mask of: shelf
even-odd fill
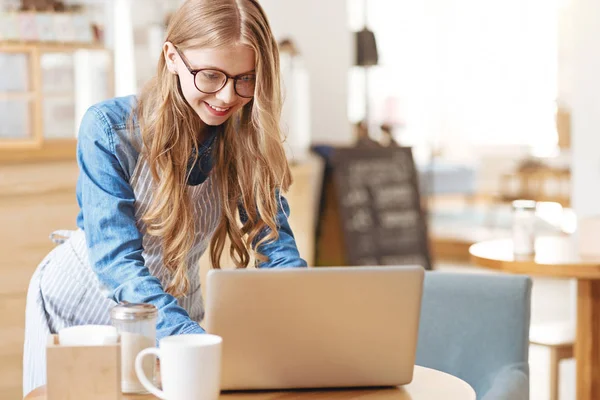
[[[75,99],[75,95],[74,91],[69,91],[71,92],[42,92],[42,95],[44,99],[49,99],[47,98],[54,99]]]
[[[34,92],[0,92],[0,101],[7,101],[24,100],[29,101],[34,100],[36,93]]]
[[[39,149],[43,145],[39,141],[34,138],[28,137],[24,138],[0,138],[0,159],[2,159],[2,153],[9,151],[17,153],[20,150],[24,150]]]
[[[20,148],[14,147],[8,148],[6,141],[0,141],[0,164],[7,163],[16,163],[23,162],[44,161],[67,160],[75,160],[76,154],[77,139],[74,138],[70,139],[46,139],[42,144],[30,143],[25,147],[22,142]],[[17,145],[16,140],[10,144]]]
[[[105,46],[101,43],[77,43],[55,42],[24,42],[2,41],[0,39],[0,51],[13,52],[25,52],[29,51],[33,48],[40,50],[42,52],[59,52],[83,50],[106,50]]]

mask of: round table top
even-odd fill
[[[600,257],[586,257],[579,254],[577,247],[572,238],[556,236],[558,237],[542,237],[536,239],[535,248],[535,255],[527,256],[517,256],[513,254],[513,243],[511,239],[491,240],[476,243],[470,247],[469,252],[473,261],[478,265],[489,268],[507,272],[555,277],[559,277],[583,279],[600,279]]]
[[[222,393],[218,399],[225,400],[272,400],[284,398],[284,393],[294,393],[288,398],[300,399],[318,399],[334,397],[338,400],[350,399],[415,400],[441,399],[452,400],[476,400],[475,391],[467,383],[456,377],[430,368],[415,366],[413,380],[410,384],[396,388],[370,389],[311,390],[280,392],[271,391],[265,392],[240,392]],[[24,400],[46,400],[46,394],[45,385],[29,393]],[[149,395],[123,395],[122,400],[153,400],[157,398]]]

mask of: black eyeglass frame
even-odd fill
[[[234,79],[234,90],[236,94],[240,97],[245,98],[254,98],[254,93],[250,96],[244,96],[237,92],[237,87],[236,87],[238,79],[245,76],[252,75],[256,76],[256,74],[250,73],[245,73],[234,76],[229,76],[226,72],[219,69],[213,68],[193,69],[184,55],[175,45],[174,47],[177,52],[181,58],[188,71],[193,75],[194,79],[194,85],[197,90],[205,94],[213,94],[218,92],[226,86],[230,79]],[[221,73],[227,77],[223,84],[220,88],[214,91],[207,92],[200,89],[197,84],[196,79],[197,74],[203,71],[216,71]]]

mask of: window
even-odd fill
[[[375,32],[379,53],[379,65],[369,70],[369,119],[371,126],[390,121],[395,126],[394,134],[401,143],[419,148],[441,147],[444,152],[469,155],[469,147],[483,145],[524,145],[536,148],[553,148],[557,142],[555,123],[557,88],[558,45],[557,40],[559,0],[504,0],[499,2],[475,0],[368,0],[365,6],[361,0],[348,0],[349,24],[352,30],[362,29],[366,9],[369,29]],[[354,122],[364,118],[364,69],[354,66],[349,75],[349,118]]]

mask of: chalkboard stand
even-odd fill
[[[411,149],[404,147],[391,147],[369,148],[362,147],[344,148],[331,148],[321,147],[313,149],[326,160],[320,209],[320,215],[316,236],[316,266],[359,265],[397,265],[418,264],[431,270],[431,264],[426,217],[423,211]]]

